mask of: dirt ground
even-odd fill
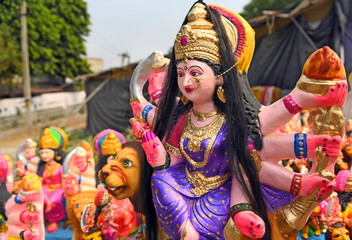
[[[34,127],[30,134],[29,132],[23,132],[23,129],[19,128],[15,135],[4,140],[0,141],[0,151],[3,155],[8,154],[14,161],[15,159],[18,146],[24,141],[29,138],[38,139],[43,126],[34,126]],[[64,123],[65,129],[68,133],[80,130],[84,130],[86,126],[86,115],[78,115],[74,117],[69,119]],[[46,124],[47,126],[51,125],[52,126],[60,126],[67,119],[58,119]],[[5,139],[3,135],[1,139]],[[7,134],[5,133],[0,133],[0,134]]]

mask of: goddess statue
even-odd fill
[[[295,134],[280,133],[276,131],[290,120],[295,113],[318,106],[342,106],[347,93],[347,86],[344,82],[332,86],[325,95],[316,95],[301,91],[297,86],[289,95],[269,106],[261,106],[250,90],[246,74],[254,51],[254,31],[242,17],[226,9],[198,1],[191,8],[176,38],[163,87],[164,90],[157,109],[141,97],[141,88],[134,80],[140,81],[151,73],[150,67],[155,59],[161,59],[157,53],[140,63],[132,77],[131,88],[131,104],[135,118],[131,122],[136,136],[143,138],[142,145],[146,153],[149,164],[153,167],[154,171],[151,181],[154,205],[161,228],[171,239],[225,239],[225,227],[231,218],[241,234],[251,238],[271,239],[271,230],[267,210],[274,212],[284,206],[289,204],[298,196],[309,196],[317,189],[316,201],[320,201],[330,195],[334,187],[333,182],[315,173],[316,167],[308,174],[295,174],[277,164],[280,159],[290,158],[315,158],[318,146],[322,146],[322,153],[331,164],[338,156],[341,146],[341,137],[299,133]]]

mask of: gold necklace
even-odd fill
[[[219,113],[218,110],[214,110],[208,113],[202,113],[196,112],[192,107],[192,112],[197,119],[199,121],[203,121],[206,119],[204,118],[209,118],[214,116],[218,114]]]

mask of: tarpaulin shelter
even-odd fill
[[[104,129],[111,128],[123,133],[130,125],[129,120],[133,116],[130,104],[130,96],[129,85],[131,76],[137,64],[129,64],[128,66],[117,68],[112,68],[108,70],[94,74],[91,74],[78,77],[76,80],[83,80],[85,83],[85,89],[87,97],[87,126],[85,132],[88,135],[95,135]]]
[[[274,86],[283,89],[293,89],[301,74],[306,59],[315,51],[324,46],[328,46],[338,54],[344,63],[346,69],[346,73],[351,77],[352,63],[352,0],[309,0],[301,3],[284,10],[278,12],[270,11],[266,11],[264,15],[248,21],[256,31],[256,46],[252,62],[249,69],[248,77],[251,86]]]

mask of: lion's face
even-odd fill
[[[345,226],[343,226],[339,228],[331,228],[330,226],[329,230],[331,233],[332,240],[350,240],[349,233],[347,229],[346,230]]]
[[[99,173],[99,177],[102,182],[108,186],[108,190],[111,195],[120,200],[133,197],[137,192],[139,190],[140,176],[141,171],[140,166],[140,159],[138,158],[138,154],[136,150],[130,147],[126,147],[121,151],[113,161],[103,167]]]

